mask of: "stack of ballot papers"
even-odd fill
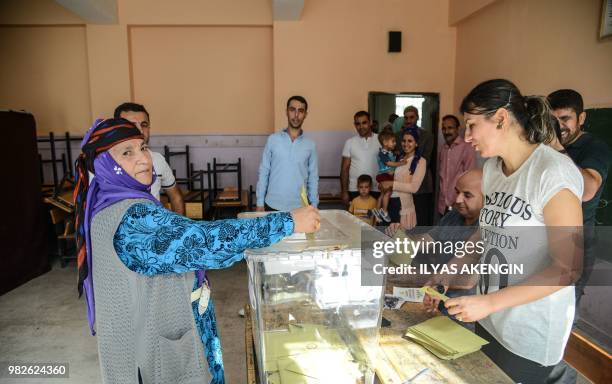
[[[462,326],[445,316],[438,316],[421,323],[408,328],[405,336],[424,347],[438,357],[445,360],[452,360],[477,351],[484,345],[488,344],[488,342]]]
[[[267,331],[264,336],[265,349],[264,366],[268,384],[304,384],[319,383],[352,384],[362,381],[363,374],[359,368],[359,364],[352,356],[348,347],[337,332],[322,325],[308,324],[290,324],[288,331]]]

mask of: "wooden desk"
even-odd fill
[[[425,311],[421,303],[405,303],[400,310],[383,310],[383,316],[392,323],[390,327],[380,329],[378,342],[380,349],[373,359],[376,373],[381,383],[386,384],[400,384],[413,377],[424,368],[429,368],[429,372],[418,378],[418,384],[437,383],[464,383],[469,384],[488,383],[512,383],[514,382],[481,351],[476,352],[451,361],[441,360],[419,345],[403,338],[406,328],[426,320],[432,316]]]
[[[44,198],[44,202],[51,205],[56,208],[68,214],[72,214],[74,211],[74,206],[72,202],[72,191],[65,191],[57,197],[51,196]]]
[[[596,384],[603,383],[612,383],[612,355],[603,348],[591,340],[580,330],[574,329],[571,334],[565,351],[564,360],[584,376]]]
[[[250,309],[250,305],[247,304],[244,309],[245,309],[245,350],[247,374],[247,384],[256,384],[258,380],[256,379],[257,372],[255,368],[256,360],[254,352],[254,344],[252,328],[253,324],[252,321],[252,317]]]
[[[238,193],[237,191],[229,191],[225,196],[225,200],[220,193],[218,198],[211,203],[214,208],[237,207],[246,207],[248,204],[248,190],[241,190],[241,196],[240,200],[237,199]]]
[[[76,245],[76,241],[74,223],[74,206],[72,202],[72,191],[65,191],[57,197],[53,196],[45,197],[44,202],[49,205],[49,210],[51,221],[54,226],[63,225],[63,230],[58,231],[56,226],[57,254],[60,259],[60,264],[62,268],[66,266],[67,262],[72,260],[76,260],[76,252],[66,253],[69,243]]]
[[[225,209],[233,209],[239,212],[248,208],[249,202],[249,191],[243,189],[240,194],[240,200],[234,200],[228,199],[226,200],[217,198],[211,202],[212,210],[212,215],[213,219],[218,218],[221,211]],[[229,191],[225,196],[229,196],[238,197],[238,191]]]
[[[374,361],[374,369],[381,384],[400,384],[413,377],[424,368],[430,368],[429,372],[419,377],[415,384],[451,383],[455,384],[504,383],[510,384],[514,382],[481,351],[450,361],[441,360],[419,345],[402,337],[408,327],[428,319],[432,316],[424,311],[422,304],[412,303],[405,303],[401,310],[384,310],[383,316],[392,322],[390,327],[379,329],[378,348],[368,348],[367,352],[370,360]],[[252,324],[251,313],[246,306],[245,331],[247,376],[247,384],[256,384],[256,361],[253,349]]]

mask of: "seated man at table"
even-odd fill
[[[435,241],[443,243],[447,241],[456,242],[468,240],[477,229],[480,212],[483,206],[484,198],[481,189],[482,171],[478,169],[473,169],[465,172],[456,179],[455,190],[457,196],[453,205],[453,209],[446,213],[441,219],[438,225],[434,227],[427,233],[416,236],[412,235],[408,232],[408,237],[427,242],[431,242]],[[418,265],[419,263],[440,264],[445,264],[455,255],[451,253],[442,251],[427,254],[419,253],[415,258],[411,265]],[[399,228],[399,223],[392,223],[387,230],[387,234],[392,235],[396,234]]]
[[[420,241],[424,243],[433,242],[444,244],[451,242],[457,245],[461,243],[465,244],[477,231],[480,212],[483,206],[484,198],[481,189],[482,171],[478,169],[472,169],[464,173],[457,178],[455,189],[457,195],[453,208],[442,217],[438,225],[425,234],[413,234],[409,232],[404,235],[416,241]],[[390,260],[396,264],[409,263],[419,270],[421,264],[434,265],[438,266],[448,263],[455,255],[445,247],[433,247],[433,252],[419,252],[412,260],[410,255],[392,256]],[[474,293],[474,287],[470,290],[450,289],[446,292],[447,296],[451,297]],[[416,280],[410,282],[422,287],[432,275],[416,275]],[[387,232],[390,236],[403,237],[402,233],[398,234],[399,224],[395,223],[388,228]],[[456,251],[463,248],[456,246],[452,249]],[[433,268],[429,268],[430,273]]]

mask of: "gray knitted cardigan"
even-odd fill
[[[98,349],[103,383],[138,383],[139,369],[144,383],[174,384],[209,383],[211,378],[195,324],[190,299],[194,278],[193,273],[146,276],[132,271],[125,266],[116,253],[113,244],[113,237],[125,213],[131,205],[146,200],[126,200],[104,209],[94,217],[91,224],[92,264]]]

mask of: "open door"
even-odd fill
[[[372,121],[376,120],[380,131],[384,127],[385,123],[389,121],[390,115],[394,114],[403,117],[403,111],[408,106],[415,106],[419,112],[419,120],[416,124],[431,133],[433,137],[433,148],[430,159],[426,159],[428,163],[428,168],[431,175],[433,195],[432,200],[431,215],[430,222],[434,222],[435,203],[437,200],[437,163],[438,143],[439,121],[439,94],[435,93],[404,92],[400,93],[375,92],[370,92],[368,96],[368,106]]]

